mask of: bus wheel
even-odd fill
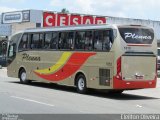
[[[26,80],[27,76],[26,72],[23,68],[21,71],[20,69],[19,75],[20,83],[25,84],[29,83],[28,82],[27,78]]]
[[[84,75],[80,74],[76,79],[76,83],[77,91],[78,92],[81,94],[87,93],[86,92],[87,89],[86,84],[86,79]]]

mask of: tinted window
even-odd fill
[[[14,51],[13,53],[14,49],[13,45],[10,45],[8,51],[8,57],[13,57],[14,53]]]
[[[59,41],[58,45],[59,49],[73,49],[73,45],[74,33],[72,32],[63,32],[59,34]]]
[[[12,41],[14,43],[19,43],[16,41],[19,41],[21,37],[22,33],[18,33],[20,34],[17,34],[13,36],[12,36],[10,41]]]
[[[31,39],[31,44],[30,45],[31,49],[38,49],[39,47],[39,34],[35,33],[36,34],[32,34],[30,35]]]
[[[45,36],[44,48],[46,49],[50,49],[50,44],[52,37],[52,33],[46,33]]]
[[[42,33],[40,33],[39,40],[38,48],[41,48],[39,49],[43,48],[44,44],[44,34]]]
[[[102,50],[107,51],[111,49],[112,45],[112,38],[113,38],[110,30],[98,30],[100,31],[95,31],[94,34],[94,50]]]
[[[58,33],[53,32],[55,33],[52,34],[52,38],[50,44],[50,48],[53,49],[57,49],[57,43],[58,37]]]
[[[92,50],[93,46],[92,48],[93,44],[93,32],[91,31],[86,31],[82,32],[76,32],[75,39],[75,47],[76,49],[85,50]]]
[[[22,37],[21,41],[19,45],[19,49],[27,49],[28,47],[28,34],[24,34]]]
[[[137,44],[152,44],[154,37],[154,33],[152,29],[136,28],[119,28],[119,29],[121,36],[126,43]]]

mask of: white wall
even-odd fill
[[[16,33],[17,32],[22,31],[28,28],[36,28],[36,23],[27,22],[25,23],[16,23],[12,24],[12,34]]]
[[[43,11],[41,10],[30,10],[30,22],[38,23],[42,23]]]

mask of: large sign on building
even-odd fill
[[[92,16],[72,14],[68,14],[56,13],[44,12],[43,15],[43,27],[48,27],[61,26],[76,25],[91,24],[105,24],[106,22],[106,17]]]
[[[26,11],[13,12],[3,13],[2,14],[2,24],[19,23],[20,22],[29,22],[30,20],[30,11],[28,10]]]

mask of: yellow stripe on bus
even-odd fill
[[[69,52],[64,52],[61,57],[56,64],[48,68],[43,69],[39,70],[35,70],[35,72],[42,74],[48,74],[52,73],[56,71],[64,65],[71,55],[73,53]]]

